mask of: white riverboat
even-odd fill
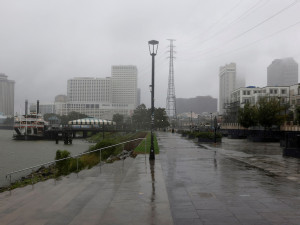
[[[14,131],[13,138],[17,140],[30,140],[43,139],[44,137],[44,132],[47,128],[48,122],[44,120],[43,115],[38,113],[38,114],[34,112],[29,114],[20,116],[16,116],[14,119]]]

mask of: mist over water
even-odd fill
[[[22,169],[44,163],[54,160],[56,151],[58,150],[66,150],[70,151],[73,156],[80,153],[86,151],[91,144],[79,139],[74,139],[72,145],[64,145],[63,141],[61,141],[56,145],[54,140],[23,141],[17,141],[12,139],[13,131],[11,130],[0,130],[0,186],[8,185],[8,180],[5,179],[5,175],[9,172]],[[12,175],[12,180],[18,179],[26,174],[23,174]]]

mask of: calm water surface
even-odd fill
[[[47,140],[29,141],[17,141],[12,139],[13,130],[0,130],[0,187],[9,183],[5,178],[6,173],[17,170],[48,162],[54,160],[56,151],[59,149],[61,150],[65,149],[72,153],[70,155],[75,155],[86,151],[91,144],[79,139],[74,139],[72,145],[64,145],[62,140],[57,145],[54,140],[52,141]],[[20,174],[18,175],[14,175],[13,180],[25,175],[26,174]]]

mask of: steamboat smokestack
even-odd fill
[[[27,116],[28,110],[28,100],[25,100],[25,116]]]
[[[39,100],[37,100],[37,111],[36,109],[37,112],[35,113],[39,114]]]

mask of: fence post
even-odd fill
[[[77,179],[78,177],[78,171],[79,173],[78,166],[78,156],[77,159]]]
[[[10,189],[10,196],[12,191],[11,180],[11,174],[8,176],[10,176],[10,180],[9,183],[10,181],[10,186],[9,191]]]
[[[123,157],[122,162],[123,160],[122,165],[122,171],[124,168],[124,159],[125,161],[124,150],[125,144],[123,144],[123,150],[122,155],[123,153]]]
[[[54,183],[56,186],[56,161],[54,164]]]
[[[32,170],[31,181],[32,185],[32,189],[34,189],[33,178],[33,168]]]
[[[143,139],[145,140],[145,156],[146,158],[146,154],[147,144],[147,138]]]
[[[102,171],[101,170],[101,149],[99,150],[100,154],[99,152],[100,158],[99,156],[100,160],[99,166],[100,170],[100,175]]]

